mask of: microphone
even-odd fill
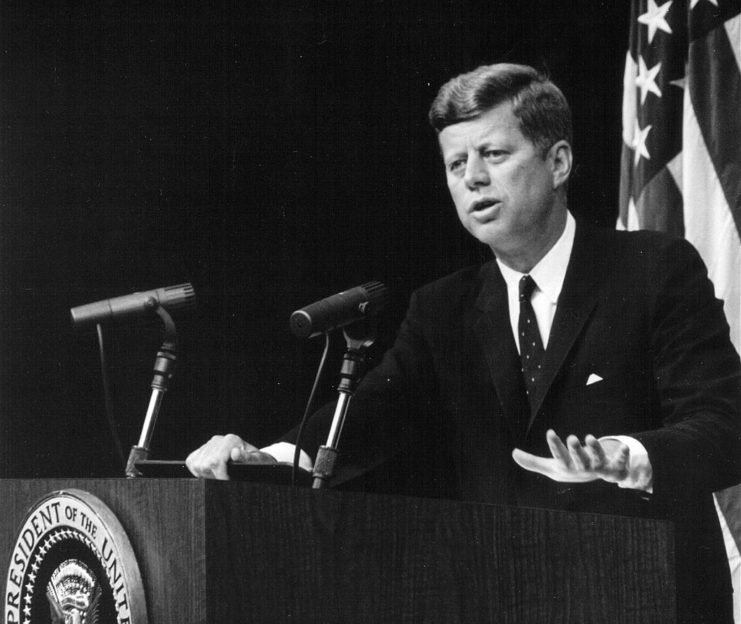
[[[381,311],[385,307],[388,288],[376,280],[351,289],[336,294],[311,304],[292,313],[289,321],[290,329],[295,336],[302,339],[311,338],[320,334],[365,318]]]
[[[76,326],[84,326],[136,316],[142,315],[155,309],[158,304],[169,311],[194,307],[196,302],[193,286],[189,283],[184,283],[178,285],[160,288],[117,297],[75,307],[70,310],[72,324]]]

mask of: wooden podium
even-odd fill
[[[239,482],[209,482],[192,479],[105,479],[97,480],[0,480],[0,499],[3,503],[0,537],[0,558],[6,571],[16,536],[30,506],[49,492],[74,488],[93,494],[112,510],[130,538],[143,580],[150,624],[315,622],[325,624],[429,622],[567,623],[670,622],[675,621],[674,556],[673,529],[669,523],[632,518],[332,491],[323,491]]]

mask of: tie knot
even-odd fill
[[[519,298],[520,302],[529,301],[531,298],[534,291],[538,286],[530,275],[524,275],[519,282]]]

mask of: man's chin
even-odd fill
[[[480,242],[494,249],[502,245],[506,238],[506,234],[502,230],[501,221],[493,220],[482,224],[476,224],[469,228],[469,232]]]

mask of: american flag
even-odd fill
[[[688,239],[698,249],[708,268],[718,298],[722,299],[736,349],[741,351],[741,0],[632,0],[629,50],[626,57],[623,104],[623,138],[618,229],[659,229]],[[741,486],[716,494],[716,502],[724,531],[734,585],[736,622],[741,624]]]

